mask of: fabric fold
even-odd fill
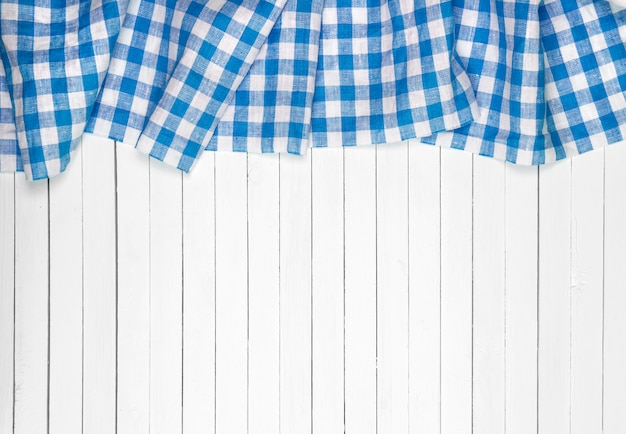
[[[582,0],[567,2],[553,0],[505,1],[455,0],[455,17],[458,29],[456,50],[471,79],[482,114],[473,122],[452,132],[444,132],[425,138],[420,142],[471,151],[477,154],[525,165],[537,165],[556,161],[626,139],[626,46],[626,11],[614,9],[607,1]]]
[[[117,37],[126,2],[112,0],[90,1],[39,1],[30,3],[13,0],[1,0],[0,5],[0,52],[5,69],[7,89],[12,101],[13,116],[23,169],[28,179],[43,179],[62,172],[70,161],[70,154],[77,146],[107,70],[111,49]]]
[[[3,63],[0,56],[0,172],[10,172],[23,171],[23,166],[20,153],[20,149],[17,142],[17,135],[13,110]]]
[[[84,131],[116,140],[186,172],[205,151],[221,151],[305,154],[308,148],[378,144],[413,139],[422,143],[460,149],[517,164],[532,165],[548,163],[626,140],[626,11],[623,0],[309,0],[105,0],[42,1],[0,0],[0,171],[24,171],[28,179],[44,179],[64,171]]]
[[[208,144],[219,121],[283,9],[285,1],[249,0],[240,2],[224,1],[197,2],[189,0],[175,1],[156,0],[150,1],[132,0],[129,8],[102,91],[95,106],[87,131],[132,145],[142,152],[184,171],[189,171],[201,152]]]
[[[440,131],[452,130],[468,123],[479,113],[469,78],[457,60],[454,53],[455,35],[452,1],[417,0],[410,2],[399,0],[327,0],[324,7],[320,44],[320,57],[313,103],[311,140],[314,147],[347,146],[392,142],[427,136]]]
[[[272,153],[279,152],[302,154],[307,151],[311,129],[311,110],[317,69],[323,0],[312,0],[308,1],[288,0],[280,16],[258,55],[249,72],[236,92],[234,98],[222,117],[214,134],[206,149],[210,150]]]

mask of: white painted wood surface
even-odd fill
[[[83,284],[85,274],[91,277],[94,273],[86,273],[83,266],[84,242],[83,234],[84,210],[89,210],[90,206],[83,201],[83,187],[85,180],[82,176],[82,147],[78,152],[77,164],[68,168],[67,177],[58,177],[50,180],[49,189],[49,265],[49,314],[49,433],[82,433],[83,396],[83,329],[84,321],[83,308],[85,304]],[[101,233],[92,231],[89,236],[96,236]],[[114,291],[114,286],[108,285],[107,291]],[[99,309],[97,313],[106,313],[107,309]],[[93,287],[87,282],[86,288]]]
[[[83,415],[82,432],[98,432],[112,434],[116,432],[116,366],[117,344],[116,339],[119,334],[117,329],[116,246],[116,204],[115,151],[114,142],[87,136],[82,140],[82,187],[83,279]]]
[[[376,248],[377,244],[376,185],[376,148],[372,147],[344,149],[344,228],[345,232],[344,251],[344,287],[345,297],[344,332],[345,336],[344,347],[345,414],[344,421],[346,432],[369,434],[376,434],[377,408],[377,265]]]
[[[50,292],[49,229],[49,182],[30,183],[20,176],[15,176],[15,242],[14,253],[15,257],[14,310],[13,409],[13,432],[17,434],[42,433],[48,431],[50,408],[49,401],[50,379],[49,375],[50,347],[50,309],[49,296]]]
[[[343,188],[336,188],[343,185],[343,161],[342,148],[312,150],[311,214],[312,254],[312,335],[311,339],[312,351],[312,425],[314,434],[323,434],[343,431],[344,421],[344,294],[344,259],[343,255],[344,237],[344,195]]]
[[[183,221],[182,225],[183,269],[183,376],[182,380],[183,430],[185,434],[214,432],[215,422],[215,231],[215,189],[214,154],[210,155],[198,162],[199,174],[193,177],[183,177]]]
[[[221,153],[215,156],[215,225],[216,237],[215,241],[216,257],[215,315],[216,333],[215,345],[216,351],[215,372],[216,432],[243,433],[247,431],[247,411],[248,360],[247,347],[248,338],[247,249],[247,160],[245,154],[225,155]]]
[[[441,370],[440,374],[441,388],[441,434],[466,434],[472,432],[473,408],[473,384],[472,380],[473,366],[473,288],[472,284],[473,232],[472,198],[473,188],[473,156],[468,153],[442,152],[441,169],[441,249],[440,256],[441,282],[440,287],[441,295],[440,318]]]
[[[407,143],[392,144],[384,150],[378,149],[376,155],[376,200],[377,204],[376,215],[377,250],[376,254],[377,340],[377,432],[408,434],[409,422],[408,412],[409,384],[408,366],[409,356],[408,337],[409,333],[408,314],[408,165]]]
[[[354,148],[312,150],[307,156],[206,153],[190,175],[183,175],[120,144],[87,136],[66,173],[49,181],[26,182],[21,174],[0,174],[0,434],[79,433],[208,433],[371,434],[434,433],[519,434],[626,433],[626,279],[623,272],[626,259],[626,145],[616,145],[543,167],[521,167],[459,151],[411,143]]]
[[[116,418],[117,432],[121,434],[148,434],[150,430],[150,231],[150,179],[148,158],[125,145],[116,145],[117,218],[116,222],[117,232],[117,342]]]
[[[436,147],[418,146],[409,146],[408,225],[409,288],[408,299],[409,323],[409,409],[409,432],[439,433],[441,425],[440,389],[441,357],[441,302],[441,245],[440,241],[441,231],[440,192],[441,178],[440,162],[441,158],[441,149]]]
[[[150,415],[150,433],[161,434],[173,434],[182,432],[182,360],[183,356],[182,279],[182,173],[151,159],[149,166],[150,188],[150,232],[149,243],[150,273],[150,332],[149,341],[150,359],[149,363]]]
[[[248,398],[248,432],[252,434],[279,433],[280,385],[280,279],[279,228],[280,208],[279,175],[279,156],[251,154],[248,157],[248,218],[247,223],[248,245]]]
[[[505,306],[504,310],[505,332],[504,338],[505,352],[505,432],[511,434],[523,434],[537,432],[538,362],[538,248],[538,167],[507,165],[505,171]]]

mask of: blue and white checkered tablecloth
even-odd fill
[[[0,0],[0,106],[0,171],[24,170],[28,179],[42,179],[62,172],[69,162],[71,152],[78,144],[106,74],[112,47],[115,43],[127,2],[114,0],[86,1],[66,1],[56,0],[40,1]]]
[[[43,179],[63,172],[85,131],[117,140],[187,172],[205,150],[304,154],[309,147],[350,146],[415,139],[425,144],[452,147],[519,164],[543,164],[624,140],[626,129],[626,11],[622,0],[542,0],[246,0],[232,1],[100,0],[46,1],[0,0],[0,171],[24,171],[28,179]]]
[[[626,11],[614,2],[585,0],[569,1],[548,0],[539,2],[507,1],[481,1],[475,0],[455,9],[457,36],[456,50],[471,80],[482,114],[467,126],[421,139],[425,143],[454,147],[518,164],[530,165],[545,164],[610,144],[626,140]]]

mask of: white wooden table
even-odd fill
[[[87,136],[66,173],[49,181],[26,182],[21,174],[0,175],[0,434],[72,434],[283,433],[352,434],[531,434],[624,434],[626,425],[626,145],[618,145],[539,168],[515,166],[462,151],[407,144],[311,151],[306,157],[207,153],[187,176],[120,144]]]

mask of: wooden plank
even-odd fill
[[[241,153],[219,153],[215,154],[215,166],[216,288],[216,433],[226,432],[240,434],[247,432],[247,383],[248,379],[247,352],[248,326],[247,313],[248,306],[247,291],[248,280],[247,273],[247,162],[246,155]]]
[[[28,181],[19,174],[15,180],[15,351],[14,358],[15,380],[14,411],[14,434],[47,433],[48,413],[49,286],[48,205],[48,182],[44,180],[35,182]]]
[[[538,373],[538,434],[557,434],[570,432],[570,285],[571,281],[570,266],[571,234],[570,230],[571,218],[571,159],[539,167],[539,264]]]
[[[0,177],[0,433],[13,433],[13,425],[14,367],[13,361],[14,353],[14,299],[15,277],[15,197],[15,175],[2,173]]]
[[[84,280],[84,345],[83,429],[89,432],[116,433],[116,359],[117,355],[116,336],[117,303],[116,292],[116,197],[115,170],[115,145],[113,141],[86,135],[82,142],[83,164],[83,225],[84,237],[83,258]]]
[[[604,179],[604,148],[595,152],[590,152],[572,159],[572,187],[571,280],[571,409],[571,434],[595,434],[602,433],[602,347],[603,325],[603,291]]]
[[[280,160],[280,349],[280,432],[294,434],[309,434],[311,430],[311,261],[311,158],[310,153],[305,156],[281,155]]]
[[[279,291],[280,287],[279,252],[279,155],[270,155],[248,154],[248,289],[249,293],[248,310],[249,331],[248,352],[248,373],[249,377],[248,392],[248,416],[249,420],[248,433],[253,434],[279,433],[279,374],[280,337],[279,320]]]
[[[454,149],[443,148],[441,152],[441,417],[441,434],[453,433],[458,434],[470,433],[472,429],[472,232],[472,179],[473,173],[472,154]]]
[[[344,148],[344,198],[345,240],[344,244],[345,266],[345,423],[346,434],[376,434],[376,409],[377,405],[376,388],[376,147],[372,147]]]
[[[603,416],[605,433],[615,433],[626,432],[626,418],[623,413],[626,406],[626,347],[626,291],[624,291],[624,265],[626,261],[626,228],[623,224],[626,220],[626,200],[624,200],[624,186],[626,186],[626,144],[609,146],[605,151],[605,185],[604,256],[605,260],[604,271],[604,312],[603,357]]]
[[[150,280],[150,205],[149,158],[124,144],[116,144],[117,180],[118,299],[117,374],[117,429],[119,434],[148,434],[150,430]]]
[[[54,434],[66,433],[77,434],[82,432],[83,405],[83,214],[81,145],[73,156],[71,163],[62,175],[52,178],[49,185],[49,224],[50,262],[49,377],[49,433]]]
[[[377,417],[378,432],[399,434],[408,433],[408,298],[408,180],[407,143],[385,145],[377,147],[377,224],[376,228],[377,238],[377,356],[378,362]]]
[[[199,160],[191,173],[183,176],[183,380],[183,433],[188,434],[213,433],[215,426],[215,239],[214,176],[214,153],[208,153]]]
[[[408,204],[409,242],[409,406],[409,432],[438,433],[440,429],[440,237],[440,164],[441,148],[415,143],[409,143],[409,200]]]
[[[473,240],[473,394],[473,431],[487,434],[499,434],[505,432],[505,230],[505,166],[504,162],[473,154],[474,163]]]
[[[506,368],[506,388],[505,405],[507,434],[525,434],[537,431],[537,325],[538,221],[538,168],[506,163],[506,214],[505,218],[506,236],[506,311],[505,315],[506,329],[506,346],[505,350]]]
[[[182,173],[176,169],[168,166],[157,160],[151,158],[150,163],[150,434],[169,434],[182,433],[182,283]]]
[[[332,149],[312,149],[312,299],[312,374],[313,378],[312,413],[313,432],[322,434],[343,432],[344,424],[344,302],[343,283],[344,279],[343,188],[343,153],[341,147]]]

